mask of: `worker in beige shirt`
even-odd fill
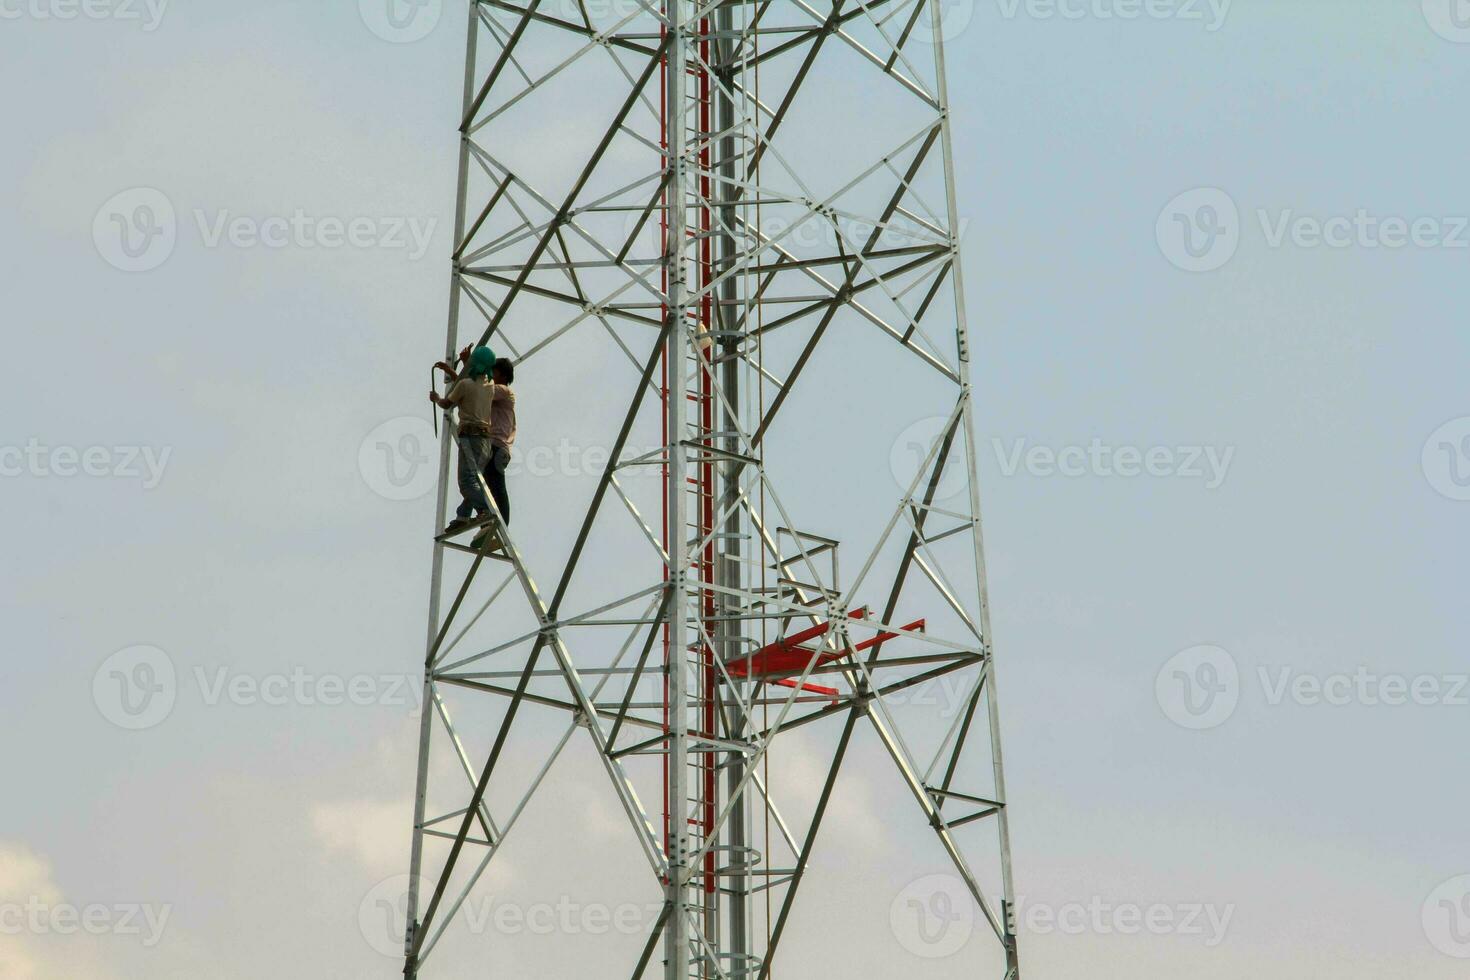
[[[505,477],[516,435],[515,395],[513,390],[514,364],[509,358],[497,358],[489,348],[484,346],[461,352],[460,362],[465,365],[465,376],[461,377],[446,361],[436,364],[453,383],[446,396],[431,390],[430,399],[444,410],[457,409],[459,418],[457,437],[459,448],[458,485],[463,499],[445,533],[452,534],[469,526],[489,510],[480,480],[482,476],[503,521],[509,525],[510,507]]]

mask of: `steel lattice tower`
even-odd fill
[[[404,972],[410,977],[465,976],[444,939],[469,896],[537,795],[557,792],[548,774],[562,752],[594,755],[663,904],[637,959],[606,964],[606,976],[757,979],[780,975],[788,946],[812,940],[790,925],[844,768],[882,766],[913,799],[884,825],[902,840],[933,847],[976,903],[990,977],[1018,978],[1008,828],[976,469],[977,454],[940,0],[470,0],[447,354],[477,338],[518,359],[525,436],[530,378],[577,398],[579,379],[559,378],[571,352],[600,352],[599,383],[617,391],[616,412],[588,411],[611,458],[562,535],[503,528],[504,550],[475,550],[466,536],[435,539]],[[793,801],[781,797],[783,747],[825,731],[821,774]],[[560,713],[561,739],[516,739],[530,713]],[[445,426],[437,525],[443,528],[453,483],[453,436]],[[913,693],[942,682],[962,695],[951,713],[925,710]],[[932,424],[891,453],[895,430],[927,414]],[[500,788],[514,762],[535,775],[508,791]],[[555,572],[549,591],[532,579],[530,566]],[[871,758],[860,756],[859,732],[873,735]]]

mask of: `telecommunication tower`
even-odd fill
[[[404,967],[408,978],[469,976],[442,938],[537,794],[557,792],[548,774],[562,752],[594,756],[663,905],[634,960],[606,962],[606,977],[768,980],[796,944],[820,939],[791,925],[860,737],[903,792],[903,817],[884,818],[895,838],[933,848],[967,894],[995,980],[1018,979],[1007,809],[976,470],[978,454],[944,50],[948,5],[938,0],[470,0],[447,354],[476,339],[517,360],[521,375],[575,403],[579,381],[557,373],[600,350],[599,385],[617,390],[617,410],[604,419],[609,460],[559,535],[513,525],[476,548],[472,533],[435,539]],[[821,771],[790,800],[778,785],[784,747],[825,730]],[[523,745],[514,732],[529,712],[562,712],[565,736]],[[438,528],[455,485],[452,429],[441,446]],[[915,694],[941,682],[959,701],[938,713]],[[496,787],[514,761],[536,775],[509,794]]]

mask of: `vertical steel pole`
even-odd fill
[[[432,665],[429,661],[440,626],[440,604],[444,559],[443,543],[435,542],[432,559],[424,685],[420,706],[420,726],[412,842],[405,931],[405,976],[412,980],[417,977],[417,965],[412,956],[418,923],[419,887],[422,870],[423,839],[432,734],[433,696]],[[477,65],[479,6],[477,0],[468,4],[466,61],[461,119],[468,113],[475,96],[475,76]],[[450,247],[457,250],[466,230],[470,148],[469,135],[461,132],[458,172],[454,239]],[[454,434],[447,420],[441,431],[440,464],[434,531],[435,536],[446,525],[449,481]],[[451,270],[445,354],[451,365],[456,353],[460,307],[459,265],[456,259]]]
[[[665,132],[671,176],[668,186],[668,237],[664,259],[669,287],[667,315],[672,318],[665,349],[667,377],[666,405],[668,472],[667,546],[672,600],[669,607],[668,722],[668,839],[669,879],[666,885],[666,900],[670,910],[666,936],[666,980],[690,980],[690,845],[688,785],[689,725],[689,549],[687,521],[688,498],[685,419],[689,381],[688,265],[685,256],[688,238],[686,140],[688,41],[686,33],[686,0],[672,0],[668,5],[668,29],[672,36],[668,51]]]
[[[1003,890],[1003,919],[1007,965],[1006,980],[1020,980],[1019,955],[1013,922],[1014,889],[1009,822],[1001,740],[994,646],[992,634],[987,570],[981,520],[981,501],[977,465],[979,454],[974,413],[971,356],[959,231],[961,226],[958,208],[944,37],[942,0],[930,0],[937,93],[941,115],[940,121],[947,202],[947,210],[953,253],[953,281],[959,369],[963,403],[962,413],[965,436],[980,624],[986,659],[983,666],[996,798],[1002,805],[996,814]]]
[[[736,307],[740,277],[728,275],[737,260],[738,248],[732,230],[736,225],[734,200],[738,141],[734,134],[738,112],[733,100],[734,80],[739,76],[742,87],[748,84],[743,68],[733,64],[735,23],[733,7],[725,6],[715,12],[714,69],[715,130],[724,134],[718,144],[715,187],[717,275],[725,276],[715,304],[714,326],[723,358],[720,373],[724,404],[721,417],[725,448],[732,453],[744,453],[738,434],[742,409],[740,338],[735,335]],[[743,654],[740,603],[734,594],[742,589],[742,515],[737,505],[743,464],[727,461],[720,466],[722,482],[719,509],[727,514],[716,573],[720,590],[718,634],[724,638],[717,654],[729,663]],[[753,964],[749,913],[751,901],[749,869],[751,796],[745,792],[728,823],[730,883],[716,892],[717,903],[727,901],[729,928],[726,961],[720,965],[735,980],[747,976]],[[732,752],[728,757],[726,791],[731,797],[742,792],[746,774],[743,756]],[[731,738],[742,738],[748,726],[737,692],[732,690],[727,713]]]

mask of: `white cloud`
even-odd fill
[[[412,809],[407,801],[390,802],[357,800],[331,803],[318,803],[311,806],[310,816],[313,832],[321,843],[330,850],[347,853],[355,858],[368,870],[386,875],[405,868]]]
[[[13,909],[22,915],[7,914],[0,930],[0,978],[7,980],[49,980],[85,977],[89,980],[109,980],[117,975],[102,963],[106,961],[100,953],[98,938],[80,932],[67,936],[51,935],[48,930],[39,934],[30,928],[24,910],[31,906],[54,907],[65,902],[66,897],[54,879],[50,862],[22,843],[0,841],[0,909]]]
[[[23,902],[32,897],[52,904],[61,900],[61,892],[52,879],[52,870],[48,861],[23,845],[0,843],[0,902]]]
[[[59,902],[62,896],[51,877],[51,868],[48,862],[22,845],[0,844],[0,906],[15,904],[23,905],[33,898],[49,904]],[[17,980],[29,980],[43,976],[40,960],[26,935],[10,936],[7,931],[6,941],[0,944],[0,976]]]
[[[778,746],[773,753],[770,777],[773,800],[783,811],[798,835],[804,835],[832,762],[833,747],[799,730],[780,735]],[[871,776],[849,760],[844,766],[831,799],[822,830],[823,839],[835,853],[860,853],[885,844],[885,830],[880,819],[879,794]],[[837,719],[827,725],[829,733],[842,723]]]

